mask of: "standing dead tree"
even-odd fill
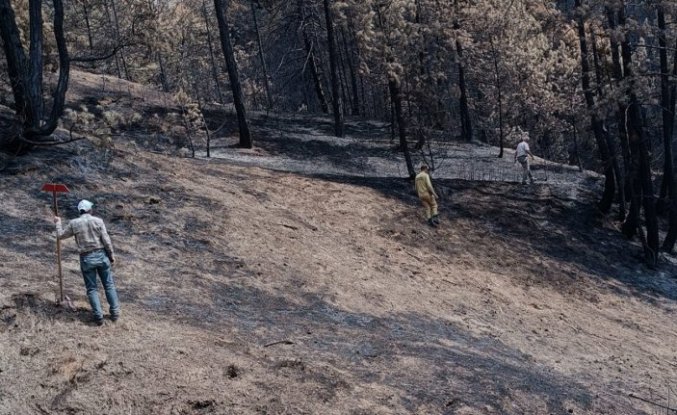
[[[227,5],[225,0],[214,0],[215,7],[223,52],[225,59],[235,106],[238,121],[240,138],[239,145],[244,148],[252,148],[252,141],[246,114],[243,95],[238,73],[237,64],[235,59],[234,52],[230,38],[229,27],[227,17]]]
[[[52,96],[51,109],[47,111],[43,88],[43,24],[41,0],[29,0],[29,52],[27,57],[22,40],[15,13],[10,0],[0,0],[0,35],[2,39],[13,96],[17,131],[0,134],[0,150],[21,154],[39,145],[57,144],[55,140],[49,138],[58,125],[58,121],[64,110],[65,98],[69,78],[70,60],[64,34],[64,10],[62,0],[52,0],[54,10],[53,27],[59,59],[59,75],[58,82]]]

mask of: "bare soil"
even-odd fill
[[[594,210],[597,181],[594,174],[578,175],[561,166],[561,176],[526,187],[485,172],[485,180],[468,180],[436,172],[435,183],[441,191],[442,225],[436,229],[426,227],[410,182],[386,170],[400,159],[391,153],[386,128],[354,122],[349,140],[363,140],[382,160],[383,170],[349,170],[351,141],[334,143],[321,129],[327,121],[277,115],[278,123],[291,132],[272,136],[275,126],[270,116],[253,115],[259,147],[253,151],[232,149],[232,135],[215,140],[220,159],[191,159],[150,152],[128,142],[142,134],[137,130],[115,139],[114,148],[105,151],[87,142],[37,152],[27,158],[6,161],[0,184],[0,414],[466,414],[672,414],[677,404],[677,261],[667,255],[656,272],[642,267],[639,246],[622,238],[613,223]],[[122,320],[96,328],[91,322],[73,241],[64,242],[65,293],[75,302],[75,312],[55,305],[57,285],[50,196],[38,190],[44,181],[67,182],[72,192],[61,198],[62,215],[72,219],[78,199],[90,198],[108,225],[119,259],[114,268],[123,310]],[[475,151],[491,153],[496,149],[449,144],[448,160],[466,158]],[[315,137],[306,148],[295,134]],[[263,157],[272,169],[256,167],[256,157]]]

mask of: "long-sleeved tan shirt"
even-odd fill
[[[429,194],[436,197],[436,193],[432,185],[430,177],[426,172],[422,171],[416,176],[415,181],[415,188],[419,197],[424,196]]]
[[[110,258],[114,258],[114,253],[112,243],[102,219],[98,218],[86,213],[81,215],[80,217],[69,222],[67,226],[63,230],[59,220],[56,224],[58,239],[65,239],[74,236],[80,253],[84,253],[98,249],[104,249]]]

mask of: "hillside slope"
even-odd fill
[[[452,181],[440,183],[452,195],[444,201],[443,226],[435,231],[424,226],[408,184],[398,179],[324,179],[118,149],[106,171],[81,176],[80,157],[65,150],[46,172],[3,177],[0,186],[3,200],[0,230],[7,241],[0,246],[1,299],[0,332],[0,413],[257,413],[360,414],[375,413],[466,414],[561,413],[620,414],[653,413],[654,408],[628,394],[663,402],[674,387],[676,369],[675,280],[663,275],[645,275],[635,259],[622,256],[627,243],[597,224],[585,204],[553,197],[547,187],[522,188],[515,185]],[[64,214],[73,217],[75,201],[83,196],[94,199],[108,224],[120,257],[115,269],[124,311],[122,321],[99,328],[91,326],[72,242],[64,244],[66,291],[79,308],[76,313],[55,308],[54,257],[46,206],[50,198],[37,190],[49,178],[69,183],[73,192],[63,199]]]
[[[435,183],[442,194],[442,227],[427,228],[409,182],[393,176],[384,132],[363,123],[349,126],[352,140],[374,138],[369,157],[378,158],[385,170],[364,170],[367,161],[348,151],[355,143],[337,143],[322,133],[326,120],[303,117],[253,117],[260,147],[251,152],[230,148],[233,137],[215,138],[217,159],[188,159],[150,152],[132,143],[158,136],[143,125],[118,134],[110,150],[82,141],[4,163],[0,186],[0,414],[91,413],[130,414],[664,414],[674,407],[677,384],[677,268],[673,257],[665,257],[658,272],[641,267],[640,248],[626,240],[594,211],[595,179],[590,175],[573,176],[565,167],[548,181],[529,187],[497,180],[510,161],[480,182],[470,166],[467,175],[437,175]],[[49,195],[38,191],[45,181],[66,182],[73,192],[61,198],[62,216],[73,218],[78,199],[92,199],[108,226],[119,256],[115,271],[124,313],[120,322],[99,328],[91,323],[73,240],[64,243],[65,292],[75,303],[76,311],[56,307],[56,270]],[[148,103],[133,95],[129,86],[116,101],[148,116],[165,98]],[[448,160],[466,160],[473,150],[488,154],[480,162],[490,164],[489,148],[449,145]],[[75,78],[83,97],[100,88]]]

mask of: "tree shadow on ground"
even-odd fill
[[[219,332],[237,332],[242,341],[262,347],[284,340],[294,346],[284,353],[287,362],[294,361],[294,366],[319,367],[329,360],[338,370],[336,376],[315,378],[331,395],[338,385],[363,386],[377,384],[391,390],[397,390],[399,405],[412,413],[423,408],[435,408],[436,413],[452,413],[461,404],[483,413],[489,405],[498,414],[527,413],[534,410],[534,403],[548,409],[546,413],[567,413],[572,403],[583,408],[590,408],[598,404],[592,393],[579,382],[595,379],[568,378],[530,361],[529,357],[494,338],[478,338],[454,324],[444,320],[414,313],[397,313],[383,317],[342,309],[322,299],[319,293],[301,293],[296,297],[273,294],[245,284],[202,280],[196,282],[201,292],[209,293],[208,302],[193,303],[188,297],[175,292],[135,299],[136,304],[159,316]],[[312,368],[297,374],[303,383],[313,376]]]
[[[618,231],[607,228],[592,201],[581,201],[567,196],[565,191],[558,193],[557,188],[544,185],[522,186],[508,183],[437,179],[434,184],[443,196],[440,207],[444,224],[436,231],[436,238],[424,241],[408,232],[401,232],[397,239],[405,245],[425,246],[452,259],[457,251],[475,250],[485,266],[493,272],[515,278],[522,274],[541,275],[538,280],[521,281],[530,285],[547,285],[565,294],[585,294],[585,287],[578,287],[583,277],[580,272],[596,276],[601,280],[615,280],[623,284],[613,288],[621,295],[634,295],[650,302],[662,297],[677,302],[677,280],[669,277],[656,278],[657,274],[677,276],[677,267],[665,260],[657,272],[643,266],[641,247],[635,246],[634,254],[628,254],[630,243]],[[324,175],[311,175],[315,178],[369,188],[416,209],[420,209],[420,203],[414,192],[412,182],[406,179]],[[394,218],[384,227],[411,228],[425,226],[418,216],[412,213],[411,217]],[[464,235],[463,245],[455,246],[446,235],[459,231],[455,226],[459,220],[472,228]],[[574,267],[560,269],[552,273],[546,273],[540,261],[533,261],[533,257],[543,257]],[[515,265],[530,272],[517,272],[512,266],[505,266],[500,262],[506,253],[502,249],[513,250],[513,257],[523,257],[523,261]],[[593,294],[588,300],[597,301]],[[441,248],[437,241],[445,241]]]
[[[310,161],[326,163],[337,168],[360,174],[373,173],[374,169],[367,162],[369,158],[396,159],[397,153],[382,139],[386,131],[380,125],[365,121],[356,121],[346,124],[346,139],[333,137],[333,124],[324,118],[302,115],[290,114],[288,115],[260,115],[251,119],[255,146],[263,149],[275,156],[294,161]],[[224,148],[230,146],[217,137],[213,142],[212,149]],[[209,123],[215,127],[220,125],[218,121],[226,122],[230,119],[221,115]]]
[[[503,344],[495,338],[477,338],[450,322],[414,313],[399,313],[383,317],[341,309],[323,300],[316,293],[302,293],[295,299],[262,291],[254,287],[213,281],[202,281],[200,287],[208,296],[209,302],[192,303],[188,297],[174,291],[134,298],[121,297],[122,303],[134,303],[161,320],[177,321],[215,332],[237,332],[240,341],[266,349],[271,339],[283,339],[294,346],[281,355],[270,350],[271,371],[287,370],[285,375],[303,384],[316,383],[324,397],[332,398],[343,389],[383,387],[388,394],[396,390],[396,406],[412,413],[425,409],[437,413],[453,414],[460,405],[483,414],[489,408],[496,414],[528,413],[536,408],[547,408],[547,413],[566,413],[573,407],[589,409],[604,403],[581,383],[595,380],[578,377],[574,380],[530,361],[528,356]],[[42,319],[93,326],[90,311],[83,308],[71,311],[30,293],[13,295],[14,306],[4,309],[0,323],[8,326],[16,323],[16,313],[31,313]],[[259,385],[274,395],[278,392],[274,383],[268,382]],[[331,362],[332,372],[325,371],[327,362]],[[615,406],[627,406],[628,403],[616,401]]]

